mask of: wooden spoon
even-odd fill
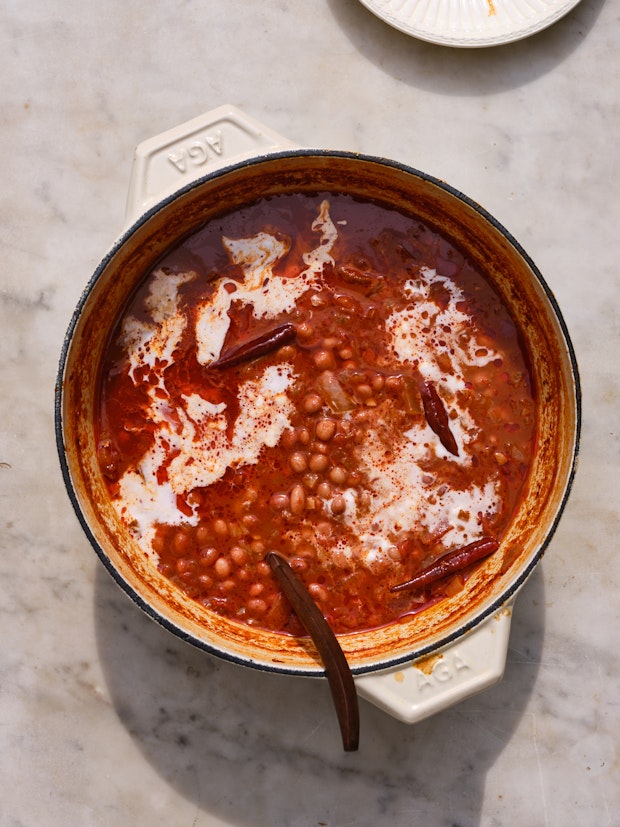
[[[358,699],[351,671],[345,656],[335,635],[304,585],[295,574],[285,559],[276,552],[269,551],[266,558],[281,588],[316,647],[321,657],[329,683],[340,726],[344,751],[357,751],[359,744],[359,714]]]

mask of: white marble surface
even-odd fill
[[[9,0],[1,4],[0,337],[0,578],[0,736],[0,825],[249,827],[425,824],[429,827],[620,825],[620,676],[619,437],[620,337],[617,313],[620,249],[620,64],[617,59],[620,18],[618,0],[585,0],[552,28],[524,42],[482,51],[450,50],[414,40],[386,26],[354,0],[215,0],[147,3]],[[146,138],[223,103],[232,103],[299,143],[385,154],[446,180],[484,205],[518,238],[539,266],[560,302],[577,351],[584,391],[584,424],[579,471],[565,515],[548,552],[516,603],[505,679],[496,686],[412,728],[361,702],[361,750],[342,753],[329,694],[322,682],[267,675],[217,661],[179,641],[141,614],[105,573],[76,522],[61,480],[55,449],[52,410],[57,361],[65,329],[82,288],[121,227],[133,147]]]

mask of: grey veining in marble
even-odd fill
[[[96,4],[7,0],[1,5],[0,334],[0,627],[3,633],[0,660],[0,824],[7,827],[167,825],[194,827],[334,827],[425,824],[434,827],[620,825],[620,657],[620,531],[619,328],[617,306],[620,252],[620,64],[617,58],[620,12],[617,0],[585,0],[552,28],[518,44],[476,51],[436,48],[391,29],[354,0],[303,0],[122,3],[104,0]],[[88,545],[66,496],[56,457],[52,409],[58,356],[71,313],[90,275],[122,226],[133,148],[138,142],[223,103],[232,103],[299,144],[357,150],[398,159],[447,181],[481,203],[513,233],[538,264],[561,306],[578,354],[584,395],[583,447],[572,496],[548,552],[516,602],[506,674],[497,686],[411,728],[362,701],[361,750],[344,755],[324,682],[273,676],[215,660],[183,643],[150,620],[117,588]]]

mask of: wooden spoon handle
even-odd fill
[[[359,714],[358,699],[351,671],[345,656],[335,635],[309,593],[283,557],[274,551],[267,553],[266,558],[280,586],[315,645],[321,657],[329,683],[341,730],[344,751],[357,751],[359,744]]]

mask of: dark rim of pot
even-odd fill
[[[322,669],[311,670],[252,660],[227,651],[193,636],[159,613],[120,574],[96,539],[83,513],[73,485],[65,453],[63,430],[63,388],[66,365],[74,333],[93,287],[117,252],[144,223],[184,194],[233,171],[285,158],[314,157],[347,159],[386,166],[423,180],[447,192],[470,207],[499,232],[526,262],[542,288],[552,308],[562,333],[570,362],[575,391],[575,423],[574,446],[570,469],[560,505],[543,542],[527,565],[492,604],[440,640],[411,653],[352,668],[354,674],[367,674],[396,666],[427,655],[456,641],[496,613],[511,599],[526,581],[550,544],[568,500],[576,471],[581,431],[581,389],[577,360],[567,327],[556,299],[541,273],[530,257],[504,226],[475,201],[447,183],[405,164],[378,156],[337,150],[298,149],[265,154],[221,167],[185,185],[147,209],[117,240],[98,266],[85,287],[70,321],[62,346],[55,390],[55,437],[63,479],[76,516],[98,557],[119,586],[147,615],[176,636],[200,649],[225,660],[264,671],[308,677],[321,677],[326,675]]]

